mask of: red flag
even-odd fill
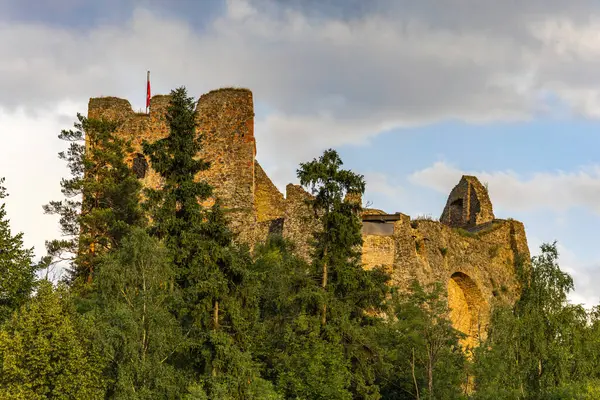
[[[147,74],[147,87],[146,106],[147,111],[150,105],[151,94],[150,77],[150,71],[148,71]]]

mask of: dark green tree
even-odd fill
[[[131,150],[129,143],[118,137],[115,133],[119,122],[91,119],[78,114],[78,122],[74,124],[75,130],[63,130],[58,137],[70,143],[67,151],[59,153],[60,159],[66,161],[71,173],[71,178],[61,180],[62,193],[66,198],[60,201],[52,201],[43,207],[46,214],[59,215],[62,234],[64,238],[47,242],[48,255],[45,260],[46,264],[65,262],[70,263],[69,280],[85,283],[91,282],[101,255],[117,247],[119,242],[128,232],[132,226],[144,226],[144,219],[139,203],[141,184],[125,161]]]
[[[360,315],[366,306],[371,306],[359,298],[364,293],[363,288],[368,285],[371,273],[364,271],[360,262],[362,241],[362,224],[360,219],[361,205],[359,201],[346,200],[363,195],[365,188],[364,176],[340,168],[343,164],[335,150],[327,150],[320,158],[306,163],[302,163],[297,173],[301,184],[309,189],[314,198],[310,202],[319,221],[319,229],[315,234],[313,243],[312,264],[320,274],[321,286],[324,292],[321,315],[323,326],[327,320],[327,305],[329,297],[347,299],[352,296],[357,302],[354,312]]]
[[[264,365],[264,376],[276,384],[277,389],[287,398],[316,399],[352,399],[352,394],[349,388],[351,379],[350,364],[346,357],[342,343],[328,340],[322,336],[320,298],[322,289],[312,273],[312,269],[308,263],[294,254],[293,246],[278,236],[272,236],[266,242],[255,249],[255,270],[261,280],[260,313],[260,322],[254,332],[253,339],[255,343],[253,349],[254,354]]]
[[[35,283],[35,275],[36,267],[32,261],[33,253],[33,249],[23,249],[23,233],[12,235],[7,216],[4,202],[0,206],[0,323],[4,321],[11,313],[28,300]],[[2,186],[5,178],[0,178],[0,200],[7,196],[6,189]]]
[[[264,350],[264,360],[277,387],[288,398],[341,399],[378,399],[379,395],[375,380],[374,362],[380,355],[375,344],[370,342],[367,331],[382,322],[376,314],[381,308],[388,289],[386,283],[389,277],[379,269],[367,271],[361,265],[361,207],[357,197],[363,194],[365,186],[363,177],[341,167],[342,161],[334,150],[328,150],[320,158],[301,165],[298,174],[300,181],[314,196],[310,203],[319,226],[312,242],[312,252],[309,264],[288,255],[289,251],[284,243],[278,243],[275,239],[259,252],[257,271],[265,271],[261,293],[261,314],[266,331],[278,332],[270,338],[264,334],[271,349]],[[260,264],[271,265],[267,269]]]
[[[84,339],[79,329],[78,316],[74,311],[66,288],[60,287],[55,290],[49,281],[41,281],[35,296],[25,304],[5,323],[0,331],[0,398],[29,400],[54,398],[59,399],[83,398],[88,399],[102,399],[104,395],[104,387],[99,359],[90,351],[90,343]]]
[[[218,201],[210,208],[203,207],[202,203],[212,195],[212,187],[204,181],[197,179],[198,173],[209,169],[209,164],[198,157],[202,144],[202,134],[196,131],[196,116],[194,99],[188,96],[184,87],[171,91],[171,99],[166,116],[169,132],[168,136],[153,143],[144,143],[143,148],[151,163],[152,167],[164,180],[160,189],[146,191],[147,201],[145,205],[152,220],[150,233],[163,241],[173,261],[175,275],[174,284],[181,289],[181,302],[175,309],[181,325],[190,340],[189,346],[179,354],[181,368],[189,368],[197,377],[199,385],[211,396],[216,395],[225,385],[231,393],[236,393],[239,398],[250,389],[251,384],[244,373],[240,373],[240,368],[253,368],[247,346],[251,324],[256,315],[256,287],[253,283],[251,271],[252,262],[248,248],[234,245],[233,237]]]

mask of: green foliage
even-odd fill
[[[261,322],[254,333],[255,339],[254,351],[258,359],[262,360],[267,368],[265,377],[276,383],[277,388],[287,398],[310,399],[342,399],[353,398],[348,388],[351,380],[349,360],[345,357],[343,344],[328,337],[323,337],[320,313],[320,287],[311,275],[310,265],[294,255],[291,245],[277,236],[269,238],[266,244],[257,247],[256,252],[255,270],[260,279],[262,288],[260,300]],[[336,334],[332,329],[326,333]]]
[[[173,274],[171,263],[163,246],[156,240],[149,237],[146,232],[138,228],[123,239],[121,248],[104,257],[94,283],[95,298],[88,305],[91,309],[85,315],[92,329],[89,334],[105,359],[105,376],[110,380],[106,396],[116,399],[133,399],[180,398],[185,390],[186,377],[171,364],[171,358],[176,351],[186,348],[187,340],[176,319],[170,311],[178,296],[178,290],[171,285]]]
[[[525,264],[518,269],[522,291],[521,297],[512,308],[497,306],[493,314],[487,341],[477,350],[475,367],[478,393],[479,398],[490,398],[492,393],[503,393],[502,398],[522,398],[526,399],[551,398],[550,393],[557,393],[573,382],[582,382],[594,370],[586,353],[588,338],[588,316],[583,307],[569,304],[566,296],[574,288],[572,277],[561,271],[557,262],[558,254],[555,243],[541,245],[542,255],[533,258],[531,265]]]
[[[174,363],[190,373],[210,398],[223,395],[221,389],[227,387],[240,396],[248,395],[254,386],[240,383],[234,384],[227,379],[234,377],[238,379],[257,376],[255,365],[247,351],[248,340],[253,322],[257,315],[256,303],[257,291],[251,268],[252,262],[247,247],[233,245],[233,237],[218,201],[209,209],[200,204],[211,196],[213,188],[204,181],[195,179],[198,173],[209,168],[209,164],[196,156],[202,147],[202,135],[196,134],[196,116],[194,99],[187,96],[186,88],[179,88],[171,92],[171,100],[166,117],[170,132],[168,136],[153,143],[143,143],[144,153],[149,157],[152,167],[164,180],[161,189],[146,190],[147,200],[145,207],[153,221],[149,232],[164,243],[173,264],[174,285],[181,290],[181,301],[173,308],[181,327],[188,337],[189,344],[185,350],[174,355]]]
[[[29,297],[32,291],[35,281],[35,274],[36,266],[32,263],[33,249],[23,249],[23,234],[19,233],[13,236],[10,229],[9,221],[6,217],[5,203],[0,204],[0,323],[7,319],[9,315],[26,301]],[[6,189],[2,186],[5,178],[0,178],[0,200],[7,196]]]
[[[459,345],[459,339],[465,336],[453,328],[448,317],[448,308],[445,288],[440,283],[424,287],[414,280],[408,292],[395,291],[389,304],[387,323],[378,340],[385,348],[385,357],[380,374],[383,398],[413,399],[418,397],[424,399],[458,399],[462,394],[461,386],[465,378],[466,359],[463,350]]]
[[[139,204],[139,194],[141,185],[125,161],[126,155],[132,151],[130,145],[115,134],[118,127],[117,123],[103,120],[89,119],[77,113],[78,122],[74,124],[75,130],[63,130],[58,137],[70,143],[67,151],[59,153],[59,159],[66,161],[71,173],[71,178],[61,180],[61,190],[66,199],[59,201],[52,201],[43,207],[46,214],[59,215],[62,235],[66,239],[56,239],[46,243],[48,254],[45,260],[46,265],[66,261],[70,262],[70,280],[78,282],[90,282],[99,261],[98,256],[118,246],[119,242],[128,232],[131,227],[144,225],[144,219]]]
[[[272,348],[267,351],[265,363],[273,368],[277,387],[289,398],[351,398],[380,399],[375,381],[374,360],[378,357],[376,345],[369,344],[368,327],[381,325],[381,319],[371,316],[380,308],[388,289],[386,285],[389,277],[379,269],[365,272],[360,262],[360,247],[362,243],[360,212],[360,204],[350,199],[363,194],[365,186],[363,176],[341,169],[342,161],[334,150],[328,150],[318,159],[301,164],[298,174],[301,184],[307,187],[315,197],[309,202],[319,220],[320,228],[315,234],[312,246],[311,264],[307,265],[285,255],[285,245],[267,247],[270,260],[283,257],[294,272],[286,272],[272,268],[279,273],[290,274],[291,286],[283,287],[276,285],[263,293],[276,297],[263,297],[261,301],[271,307],[285,310],[287,317],[283,322],[278,315],[265,314],[265,325],[275,330],[275,323],[280,323],[278,339],[270,342]],[[274,278],[262,282],[270,288]]]
[[[347,195],[363,195],[365,188],[364,176],[340,168],[343,164],[335,150],[327,150],[320,158],[300,165],[298,176],[302,185],[307,186],[315,198],[309,202],[319,217],[320,228],[315,234],[313,243],[312,262],[315,276],[320,281],[324,293],[322,303],[322,318],[325,325],[328,302],[330,308],[335,307],[336,300],[341,300],[340,307],[350,306],[351,317],[361,318],[364,308],[380,305],[384,290],[381,283],[387,279],[378,271],[365,271],[361,266],[362,224],[360,217],[361,207],[359,203],[345,200]]]
[[[73,313],[68,295],[64,286],[54,290],[50,282],[42,281],[34,298],[14,313],[0,331],[0,386],[2,390],[1,398],[20,399],[24,400],[53,398],[62,399],[74,398],[97,399],[103,398],[103,387],[101,370],[94,355],[89,353],[89,343],[82,339],[78,331],[77,315]]]
[[[441,255],[444,257],[447,255],[447,251],[448,251],[447,247],[440,247],[439,250]]]
[[[455,228],[455,230],[459,235],[464,237],[475,238],[477,237],[477,233],[474,233],[469,231],[462,228]]]

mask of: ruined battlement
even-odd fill
[[[472,345],[485,333],[493,300],[511,303],[519,297],[519,289],[515,276],[515,265],[519,258],[529,259],[529,252],[524,226],[519,221],[496,219],[487,190],[475,176],[463,176],[451,191],[439,221],[420,218],[414,219],[402,213],[388,214],[381,210],[367,209],[363,211],[363,246],[362,259],[365,269],[381,265],[390,272],[394,286],[406,287],[414,278],[423,283],[441,282],[448,286],[448,300],[452,309],[451,319],[455,327],[468,335],[466,342]],[[198,174],[197,179],[203,179],[213,186],[215,196],[220,198],[238,240],[251,246],[265,240],[271,234],[278,234],[294,243],[299,256],[308,257],[310,253],[310,239],[319,225],[314,212],[305,201],[312,197],[299,185],[287,184],[285,196],[275,186],[256,159],[256,146],[254,134],[254,109],[252,92],[246,89],[226,88],[208,92],[199,98],[196,106],[199,135],[203,135],[203,148],[199,156],[210,163],[211,168]],[[127,157],[139,179],[148,187],[160,187],[161,181],[142,154],[141,145],[144,140],[152,142],[168,135],[166,114],[170,96],[157,95],[151,98],[149,114],[134,112],[129,101],[113,97],[91,98],[88,107],[88,118],[102,118],[119,122],[117,134],[132,142],[133,152]],[[362,202],[358,196],[346,200]]]

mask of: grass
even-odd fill
[[[445,257],[447,253],[448,250],[447,247],[440,247],[439,250],[442,256]]]
[[[414,219],[417,220],[421,220],[434,221],[438,221],[432,217],[431,214],[422,214],[424,215],[419,215]]]
[[[455,228],[456,232],[461,236],[465,237],[476,238],[477,236],[477,234],[472,232],[470,232],[462,228]]]

